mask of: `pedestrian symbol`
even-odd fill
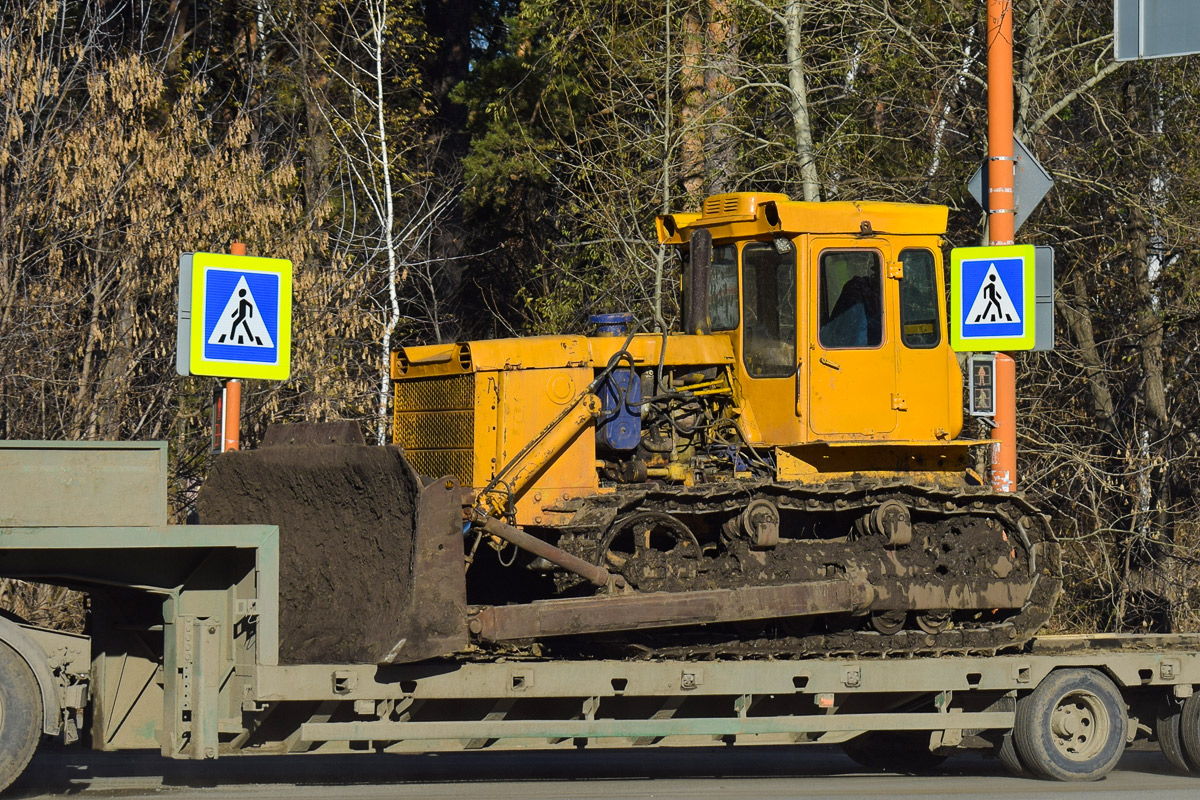
[[[232,344],[259,347],[274,348],[273,341],[253,296],[250,292],[245,276],[241,275],[208,341],[209,344]]]
[[[1035,302],[1034,279],[1034,247],[1027,245],[955,249],[951,253],[951,345],[954,350],[979,352],[1030,349],[1034,346],[1035,328],[1033,323]]]
[[[978,292],[966,316],[965,324],[974,324],[1018,321],[1021,315],[1014,305],[996,269],[995,264],[990,264],[988,270]]]
[[[995,408],[995,380],[994,355],[990,353],[976,353],[971,355],[968,364],[968,373],[970,377],[969,414],[976,416],[993,416]]]
[[[180,294],[178,371],[182,374],[240,378],[286,379],[290,373],[291,264],[287,260],[206,253],[184,253],[180,259]]]

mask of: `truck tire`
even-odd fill
[[[1191,773],[1200,773],[1200,695],[1194,693],[1184,701],[1179,714],[1179,724],[1180,742],[1183,752],[1185,763]]]
[[[1169,699],[1159,707],[1156,717],[1155,732],[1162,752],[1172,766],[1181,773],[1191,773],[1196,771],[1184,749],[1181,728],[1181,704]]]
[[[1013,735],[1011,731],[1006,731],[1002,737],[996,751],[997,756],[1009,773],[1016,777],[1025,778],[1033,778],[1034,776],[1021,761],[1013,740]]]
[[[1013,735],[1020,763],[1037,777],[1063,781],[1089,781],[1101,779],[1115,766],[1124,751],[1128,721],[1125,703],[1118,689],[1108,677],[1094,669],[1065,669],[1051,673],[1028,695],[1018,700]]]
[[[33,673],[22,657],[7,645],[0,643],[0,792],[5,790],[22,773],[32,757],[42,734],[43,714],[40,691]]]

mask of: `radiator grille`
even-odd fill
[[[464,374],[417,379],[404,379],[396,381],[394,400],[394,441],[404,448],[408,460],[419,473],[429,476],[455,475],[464,485],[471,486],[474,478],[474,374]]]

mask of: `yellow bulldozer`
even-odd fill
[[[545,336],[404,347],[392,353],[394,447],[310,443],[223,455],[200,496],[204,522],[276,522],[300,576],[328,567],[326,598],[312,579],[283,604],[284,639],[291,629],[297,659],[314,657],[302,627],[322,602],[337,607],[338,587],[357,576],[375,601],[375,632],[363,635],[358,659],[384,663],[439,658],[542,657],[564,653],[627,657],[782,657],[816,654],[994,653],[1021,646],[1047,621],[1061,587],[1059,554],[1046,518],[1019,495],[994,493],[975,473],[972,449],[988,443],[962,439],[962,375],[947,338],[942,249],[948,209],[932,205],[793,201],[783,194],[733,193],[708,197],[699,212],[664,215],[657,220],[659,240],[683,258],[683,331],[644,331],[628,313],[597,314],[594,335]],[[292,491],[265,491],[263,485],[290,484]]]

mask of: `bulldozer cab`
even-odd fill
[[[940,235],[945,232],[945,207],[878,203],[798,203],[779,195],[732,194],[708,199],[702,213],[659,218],[660,240],[687,244],[690,256],[684,282],[685,331],[729,338],[738,360],[733,372],[745,401],[743,425],[756,443],[776,445],[883,440],[926,442],[952,439],[962,429],[961,374],[947,341]]]

